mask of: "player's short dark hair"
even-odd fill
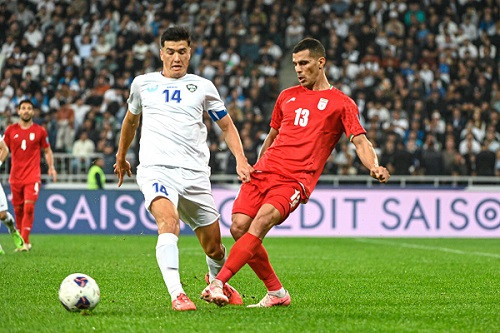
[[[189,29],[185,27],[181,26],[173,26],[175,27],[170,27],[165,30],[161,36],[160,43],[160,47],[163,47],[165,41],[186,41],[189,47],[191,42],[191,37]]]
[[[18,105],[19,109],[21,106],[21,105],[26,103],[31,105],[34,110],[35,106],[34,104],[31,100],[27,99],[23,99],[25,100],[21,100]]]
[[[305,38],[298,43],[297,43],[293,49],[293,53],[297,53],[301,51],[308,50],[309,50],[311,56],[315,58],[326,57],[326,52],[324,47],[320,41],[316,39],[308,37],[309,38]]]

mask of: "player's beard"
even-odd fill
[[[32,117],[31,115],[27,115],[25,116],[21,116],[20,118],[22,122],[27,124],[31,122],[32,121]]]

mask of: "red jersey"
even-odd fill
[[[274,141],[255,165],[256,170],[275,173],[291,178],[301,183],[305,191],[305,195],[309,197],[315,186],[324,168],[326,161],[344,132],[349,139],[357,135],[366,133],[359,121],[359,111],[353,100],[336,88],[318,91],[310,90],[298,85],[282,91],[276,102],[271,119],[270,126],[279,132]]]
[[[32,124],[28,129],[22,129],[19,124],[14,124],[7,127],[3,138],[11,153],[11,159],[12,165],[9,180],[11,184],[25,184],[39,182],[41,177],[40,161],[41,159],[41,149],[49,147],[48,135],[45,129],[41,126],[37,124]]]

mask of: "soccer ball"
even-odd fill
[[[63,306],[69,311],[91,310],[96,307],[100,299],[100,290],[95,280],[86,274],[78,273],[73,273],[66,277],[62,282],[59,289],[59,299]]]

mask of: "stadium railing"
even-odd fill
[[[386,186],[402,188],[410,187],[413,188],[422,186],[427,188],[454,187],[452,188],[495,186],[500,190],[500,177],[490,176],[405,176],[392,175],[389,184],[380,184],[372,178],[366,175],[355,175],[351,176],[341,175],[322,175],[318,182],[318,186],[337,187],[344,187],[342,186],[368,188]],[[87,173],[90,163],[98,157],[102,157],[102,154],[90,154],[83,159],[72,154],[68,153],[54,153],[54,163],[58,172],[58,179],[57,183],[53,183],[49,176],[46,174],[46,170],[42,170],[42,180],[48,187],[71,188],[85,188],[87,179]],[[240,183],[236,175],[228,174],[212,174],[211,179],[213,184],[222,185],[236,186]],[[4,185],[8,184],[8,180],[10,167],[10,159],[7,159],[0,171],[0,180]],[[135,174],[131,178],[127,177],[124,180],[124,188],[128,189],[133,188],[137,188],[135,184]],[[115,188],[112,184],[117,182],[115,174],[107,174],[106,177],[108,185],[107,188]],[[133,154],[128,154],[127,159],[134,165],[135,158]]]

